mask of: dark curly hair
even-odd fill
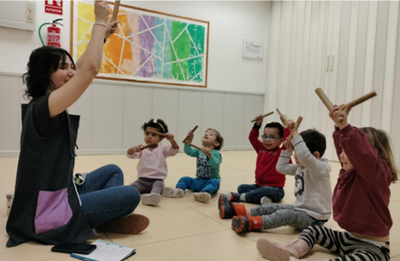
[[[23,82],[27,87],[24,96],[25,96],[31,99],[45,95],[49,90],[54,90],[55,86],[51,78],[52,73],[58,70],[60,62],[65,63],[67,55],[70,58],[73,65],[75,67],[74,61],[68,52],[64,49],[52,46],[43,46],[32,51],[27,66],[27,72],[22,76]]]
[[[140,128],[144,131],[146,131],[146,128],[149,127],[155,128],[159,130],[159,132],[164,133],[168,133],[168,127],[162,119],[156,119],[156,123],[154,117],[147,122],[145,122],[143,126]],[[161,124],[162,126],[162,127],[160,126]]]

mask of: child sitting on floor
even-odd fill
[[[278,122],[271,122],[266,125],[261,136],[262,142],[259,139],[259,129],[261,128],[263,119],[262,115],[256,116],[256,121],[249,135],[249,139],[257,154],[257,160],[255,172],[255,184],[242,184],[237,188],[238,193],[230,192],[226,194],[228,200],[235,202],[246,202],[259,204],[263,204],[281,201],[284,196],[285,175],[280,174],[276,170],[276,166],[281,150],[285,150],[284,146],[280,147],[284,139],[286,139],[290,134],[289,129],[285,128]]]
[[[209,128],[206,131],[202,139],[202,151],[191,147],[188,143],[192,142],[194,136],[193,131],[189,132],[184,147],[184,152],[189,156],[197,158],[197,165],[196,178],[187,177],[183,177],[178,181],[176,188],[166,187],[163,190],[162,195],[165,197],[183,197],[185,189],[189,189],[198,193],[194,193],[194,199],[201,202],[207,202],[211,199],[211,195],[217,192],[220,186],[220,174],[219,167],[222,161],[222,157],[219,151],[223,145],[223,138],[217,130]]]
[[[317,244],[341,256],[330,260],[349,260],[382,261],[390,260],[389,233],[393,223],[389,209],[390,191],[389,185],[397,180],[397,172],[388,136],[384,131],[369,127],[359,129],[348,124],[347,119],[350,106],[334,106],[333,111],[329,115],[336,124],[333,136],[335,147],[342,167],[333,195],[333,218],[344,231],[336,231],[325,227],[311,226],[302,231],[298,238],[287,244],[279,244],[260,237],[257,243],[257,249],[262,256],[270,260],[298,260],[304,256]]]
[[[167,176],[167,168],[166,157],[175,156],[179,151],[179,147],[174,138],[173,134],[168,133],[168,127],[162,119],[151,119],[141,127],[144,131],[145,136],[144,140],[146,145],[157,144],[156,147],[149,147],[143,150],[141,149],[141,145],[130,148],[127,151],[127,158],[139,159],[138,166],[137,164],[138,179],[134,182],[130,184],[138,189],[140,193],[148,193],[143,195],[142,196],[142,204],[147,205],[157,205],[161,200],[161,193],[164,187],[164,180]],[[166,139],[172,144],[170,145],[159,143],[165,138],[151,132],[158,132],[166,134]]]
[[[331,168],[327,159],[321,158],[325,151],[326,147],[326,141],[324,135],[315,130],[311,129],[301,132],[299,135],[295,127],[293,133],[293,140],[285,140],[286,150],[281,152],[276,168],[281,174],[292,175],[295,177],[295,186],[294,190],[296,199],[293,204],[279,204],[271,203],[248,209],[243,205],[229,202],[224,194],[220,195],[219,205],[220,215],[221,218],[229,218],[233,216],[232,223],[232,229],[239,233],[243,233],[249,231],[274,228],[287,225],[291,226],[300,231],[311,225],[316,225],[321,226],[328,220],[331,214],[331,189],[330,174]],[[289,163],[294,148],[296,164]],[[295,126],[294,121],[288,120],[288,126]]]

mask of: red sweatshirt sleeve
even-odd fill
[[[377,149],[371,146],[370,142],[369,142],[364,133],[357,128],[352,126],[350,124],[339,131],[340,135],[340,139],[341,145],[345,152],[350,162],[362,178],[372,183],[377,181],[381,179],[381,175],[387,171],[388,167],[385,161],[379,158]]]
[[[259,133],[259,129],[257,128],[252,128],[249,135],[249,140],[251,144],[257,153],[263,148],[262,142],[258,139]]]
[[[340,142],[340,132],[339,134],[340,129],[339,128],[335,126],[335,129],[332,136],[333,136],[334,145],[335,147],[337,156],[342,167],[342,163],[340,161],[340,155],[342,151],[342,148]]]

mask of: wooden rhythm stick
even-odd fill
[[[317,88],[315,91],[316,93],[324,104],[329,111],[332,112],[333,110],[333,105],[331,101],[329,99],[325,94],[321,88]],[[343,122],[344,118],[342,117],[338,117],[338,119],[339,123]]]
[[[298,130],[298,128],[300,125],[303,119],[303,117],[299,116],[296,122],[296,127],[291,133],[288,138],[290,141],[293,137],[293,132],[294,130]]]
[[[193,132],[198,128],[198,125],[197,125],[190,131]],[[185,142],[189,136],[187,135],[183,141],[182,142],[182,143],[186,143]]]
[[[272,110],[271,112],[270,112],[266,114],[262,115],[262,118],[266,117],[274,113]],[[254,119],[250,122],[254,122],[257,120],[255,119]]]
[[[345,106],[353,107],[373,97],[377,95],[378,94],[374,91],[371,92],[366,94],[346,104]]]
[[[187,144],[194,148],[198,149],[198,150],[202,151],[202,148],[199,147],[190,143],[185,143]]]
[[[140,150],[143,150],[147,148],[154,148],[158,146],[158,144],[157,143],[153,143],[142,147],[140,147]]]
[[[286,115],[282,114],[278,108],[276,110],[280,116],[281,119],[281,121],[282,119],[284,124],[288,119]]]
[[[165,137],[168,135],[160,132],[148,130],[145,131],[147,132],[159,135],[160,136]]]
[[[115,0],[114,6],[113,13],[111,21],[117,20],[116,19],[118,14],[120,2],[120,0]]]
[[[378,94],[374,91],[371,92],[366,94],[342,106],[342,108],[347,107],[345,106],[353,107],[367,100],[372,98]],[[315,90],[317,94],[331,113],[332,109],[333,111],[333,106],[332,104],[320,88],[318,88]],[[339,117],[339,123],[340,123],[344,120],[343,117]],[[325,103],[327,99],[328,103],[328,105]],[[330,102],[330,106],[329,104]]]

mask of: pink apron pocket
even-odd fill
[[[36,211],[35,220],[35,233],[38,234],[53,230],[63,226],[68,223],[72,216],[72,211],[68,201],[68,192],[67,188],[56,191],[39,191],[39,193]]]

